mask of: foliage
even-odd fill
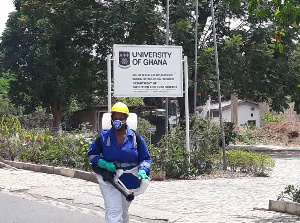
[[[167,178],[178,178],[185,177],[189,175],[189,170],[190,166],[188,162],[188,156],[190,155],[187,151],[185,147],[185,132],[180,126],[176,126],[178,127],[173,128],[169,131],[168,135],[164,135],[160,141],[157,147],[153,147],[150,151],[150,154],[153,162],[152,167],[152,172],[165,172]]]
[[[15,107],[11,102],[7,95],[2,94],[2,96],[0,93],[0,117],[5,114],[7,115],[11,114],[15,114],[17,113],[17,109]]]
[[[53,115],[48,113],[45,109],[40,106],[38,106],[33,112],[27,115],[21,113],[18,117],[23,128],[28,129],[44,128],[48,128],[52,125],[53,119]]]
[[[147,120],[143,118],[138,117],[138,123],[137,130],[145,140],[147,145],[150,145],[150,135],[149,128],[152,127],[151,123]]]
[[[236,136],[237,141],[242,142],[243,142],[250,145],[258,143],[257,142],[257,135],[255,131],[256,128],[257,127],[252,124],[246,124],[248,125],[244,125],[237,128],[239,129],[237,132],[237,138]]]
[[[11,115],[6,115],[4,114],[1,119],[0,128],[0,154],[2,154],[4,158],[5,157],[9,157],[9,159],[13,160],[19,155],[21,146],[22,146],[23,140],[24,140],[25,132],[21,127],[19,120],[15,117]]]
[[[63,166],[76,168],[86,170],[90,168],[89,162],[86,155],[92,140],[95,136],[92,134],[85,134],[80,133],[74,134],[70,134],[66,133],[62,135],[46,130],[36,129],[26,130],[22,128],[18,119],[10,115],[10,116],[3,115],[0,125],[0,155],[4,158],[14,160],[17,158],[22,161],[57,166]]]
[[[26,108],[26,113],[38,106],[52,110],[55,124],[59,124],[62,113],[67,114],[76,107],[85,107],[106,102],[106,64],[105,57],[112,52],[112,44],[139,44],[160,45],[165,43],[165,2],[158,0],[118,1],[96,1],[88,0],[70,1],[48,0],[36,1],[19,0],[15,2],[17,10],[10,15],[7,26],[2,38],[1,50],[3,54],[3,67],[16,75],[16,79],[10,83],[11,87],[9,93],[10,98],[17,106],[22,105]],[[297,54],[293,51],[298,33],[299,10],[295,4],[296,0],[286,1],[225,0],[215,2],[215,13],[222,94],[226,97],[235,91],[241,98],[257,101],[266,101],[271,98],[273,111],[281,111],[288,106],[287,96],[291,96],[290,100],[297,102],[295,109],[299,110],[299,90],[297,86],[300,80],[296,65],[300,62],[292,60]],[[198,21],[195,20],[195,2],[188,0],[170,1],[170,30],[169,41],[171,45],[180,45],[188,58],[190,79],[197,74],[197,92],[202,94],[197,100],[198,104],[210,95],[217,100],[216,82],[211,29],[204,28],[211,25],[210,2],[199,2],[199,14]],[[194,74],[195,22],[198,22],[198,73]],[[145,104],[162,106],[161,99],[144,99]],[[184,117],[184,99],[179,97],[180,117]],[[236,18],[241,24],[233,29],[232,22]],[[284,53],[278,54],[281,45],[284,45]],[[140,104],[134,100],[131,104]],[[282,31],[281,27],[290,28]],[[278,46],[274,47],[275,42]]]
[[[300,44],[298,44],[296,49],[293,50],[290,55],[288,63],[289,63],[290,70],[289,72],[291,76],[297,77],[299,76],[300,62]],[[300,83],[299,79],[291,79],[291,82],[293,82],[292,90],[290,94],[291,97],[290,100],[295,102],[294,109],[299,115],[300,111],[300,87],[299,83]],[[294,86],[298,85],[297,86],[297,87]]]
[[[298,186],[293,185],[289,185],[284,188],[284,192],[283,190],[278,196],[277,200],[290,200],[294,202],[300,203],[300,187]]]
[[[159,172],[157,173],[165,172],[165,176],[168,178],[184,178],[196,175],[199,175],[205,172],[209,172],[213,167],[215,156],[219,152],[220,146],[220,128],[218,122],[211,122],[197,117],[191,116],[190,123],[190,142],[191,150],[189,153],[186,149],[186,138],[184,123],[178,125],[171,129],[168,135],[164,135],[157,146],[151,148],[151,156],[153,160],[153,164],[152,166],[153,172]],[[235,134],[229,132],[224,134],[228,136],[227,143],[234,139],[229,137]],[[231,131],[229,127],[226,132]]]
[[[10,88],[10,81],[14,80],[13,75],[9,72],[3,72],[1,73],[0,74],[0,116],[2,116],[4,114],[8,115],[9,114],[15,114],[17,113],[17,109],[15,107],[11,102],[8,96],[8,92]]]
[[[117,102],[118,101],[122,102],[128,106],[142,106],[144,105],[143,98],[133,97],[128,97],[124,98],[117,98]]]
[[[276,0],[268,1],[264,1],[250,0],[244,1],[238,0],[233,0],[236,6],[240,5],[241,6],[245,5],[245,1],[246,2],[248,6],[249,21],[262,24],[270,23],[274,24],[274,31],[275,37],[273,42],[276,48],[281,52],[283,52],[283,45],[281,41],[281,37],[285,36],[285,32],[293,30],[297,31],[299,25],[300,19],[299,3],[298,0],[280,1]]]
[[[230,170],[234,171],[238,171],[250,173],[254,173],[257,176],[267,176],[268,174],[273,168],[275,164],[275,160],[267,154],[260,153],[256,152],[239,150],[228,150],[230,151],[226,151],[227,165]]]
[[[272,31],[272,26],[258,28],[250,26],[250,31],[235,31],[236,35],[226,40],[219,50],[220,60],[221,80],[222,90],[224,95],[229,95],[233,92],[237,93],[240,98],[245,98],[248,100],[259,101],[261,102],[266,101],[271,103],[270,105],[273,110],[279,112],[288,107],[288,95],[292,95],[297,91],[295,83],[299,83],[300,79],[300,74],[290,73],[290,66],[288,59],[296,45],[289,39],[284,40],[286,47],[285,52],[280,54],[276,51],[271,43],[270,34]],[[216,97],[216,92],[213,92],[212,96]]]
[[[18,0],[15,5],[17,10],[11,14],[2,37],[2,41],[1,48],[4,56],[3,61],[3,66],[6,70],[10,69],[16,76],[15,80],[11,81],[9,94],[14,103],[25,106],[27,112],[40,105],[53,111],[54,123],[56,127],[60,122],[62,111],[67,110],[70,105],[70,100],[74,98],[88,102],[93,91],[100,82],[96,80],[97,60],[92,56],[94,41],[92,38],[93,34],[91,27],[93,22],[90,18],[91,14],[89,8],[91,1],[66,1],[62,2],[57,0],[53,1],[34,1]]]
[[[230,143],[234,144],[236,140],[237,136],[237,131],[236,133],[234,123],[230,122],[226,122],[224,121],[223,123],[224,127],[225,141],[225,145],[229,145],[229,143]]]
[[[261,114],[262,117],[261,117],[264,122],[266,123],[275,122],[279,122],[283,121],[284,117],[283,115],[274,115],[269,112],[266,112]]]

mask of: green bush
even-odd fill
[[[152,169],[154,173],[158,173],[160,175],[165,172],[165,178],[186,178],[209,172],[214,168],[215,159],[215,155],[218,154],[221,145],[220,130],[219,122],[211,122],[198,117],[190,116],[190,153],[186,149],[186,140],[185,123],[181,123],[169,131],[168,135],[163,136],[156,147],[151,147],[150,153],[153,160]],[[235,134],[233,131],[233,127],[229,123],[225,133],[227,143],[228,143],[234,140]]]
[[[151,144],[150,143],[150,135],[149,128],[152,126],[150,122],[147,120],[143,118],[138,117],[138,123],[137,130],[142,136],[145,140],[147,145]]]
[[[1,142],[0,147],[0,155],[4,158],[14,160],[17,158],[24,162],[30,162],[58,166],[62,166],[76,168],[86,170],[91,169],[86,154],[92,141],[96,137],[92,134],[75,134],[65,133],[61,135],[55,132],[52,132],[48,129],[44,130],[32,129],[28,131],[22,129],[19,120],[12,116],[6,116],[4,115],[0,124],[0,138]]]
[[[188,159],[188,153],[185,146],[185,133],[180,126],[171,129],[168,135],[164,135],[160,141],[157,147],[153,147],[150,151],[153,162],[152,167],[152,171],[165,172],[167,178],[179,178],[188,175],[189,166]]]
[[[21,148],[24,138],[25,132],[21,127],[19,120],[15,117],[11,115],[6,115],[4,114],[1,119],[0,128],[0,155],[4,157],[8,157],[9,159],[13,160],[20,154]]]
[[[284,191],[281,192],[281,194],[279,194],[277,200],[290,200],[294,202],[300,203],[300,188],[298,185],[297,187],[293,185],[289,185],[284,188]]]
[[[25,162],[31,162],[56,166],[62,166],[76,168],[86,170],[90,170],[90,165],[86,155],[92,141],[96,137],[95,133],[84,131],[86,132],[67,133],[59,134],[48,130],[34,129],[27,131],[21,128],[20,123],[16,117],[3,115],[0,125],[0,155],[7,159],[13,160],[17,158]],[[220,149],[220,127],[218,122],[212,122],[195,117],[191,117],[190,128],[190,151],[186,151],[186,135],[184,122],[170,130],[168,135],[163,136],[157,146],[148,145],[151,156],[153,161],[151,177],[155,175],[170,178],[187,178],[209,172],[215,168],[219,168],[222,165]],[[251,172],[261,176],[266,175],[267,171],[271,170],[274,165],[274,160],[267,155],[252,152],[238,151],[226,151],[229,169],[234,171]],[[147,130],[150,126],[149,122],[145,120],[140,120],[138,130],[147,141]],[[234,137],[233,128],[229,127],[225,132],[228,144]]]
[[[250,125],[246,125],[239,127],[239,130],[236,136],[237,141],[245,143],[249,145],[251,145],[256,144],[258,140],[256,131],[256,126],[252,125],[254,124],[248,124]]]
[[[232,171],[238,171],[243,172],[252,173],[257,176],[268,176],[269,172],[274,168],[275,162],[274,158],[273,158],[267,154],[260,153],[251,151],[235,150],[228,150],[230,151],[226,151],[227,165],[228,169]]]
[[[261,114],[261,118],[265,123],[276,122],[281,122],[284,118],[284,116],[282,115],[274,115],[269,112],[266,112]]]

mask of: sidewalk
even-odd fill
[[[288,184],[300,185],[300,154],[275,154],[274,156],[276,163],[273,171],[269,177],[253,177],[227,178],[192,180],[156,181],[152,181],[150,185],[145,193],[136,197],[131,205],[130,210],[130,215],[142,217],[139,222],[149,222],[149,219],[160,221],[183,223],[222,223],[259,222],[263,223],[272,222],[300,222],[299,216],[267,211],[269,200],[276,200],[278,196]],[[24,170],[12,170],[0,168],[0,192],[22,196],[33,199],[37,199],[67,208],[79,208],[83,211],[102,216],[104,212],[103,200],[97,184],[93,182],[54,174],[49,174]],[[269,151],[275,151],[276,149],[269,148]],[[69,172],[65,170],[61,172]]]

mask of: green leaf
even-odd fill
[[[284,48],[281,42],[280,44],[279,42],[278,46],[279,52],[282,53],[283,53],[283,48]]]

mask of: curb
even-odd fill
[[[269,200],[269,210],[272,211],[287,213],[289,214],[296,215],[300,216],[300,203],[284,201],[277,201]]]
[[[261,145],[229,145],[227,148],[227,150],[230,150],[239,149],[252,151],[263,152],[272,153],[276,152],[293,153],[300,153],[300,147],[285,147],[279,146]]]
[[[40,165],[31,163],[26,163],[14,161],[4,160],[3,163],[19,169],[30,170],[30,171],[39,172],[50,174],[62,175],[63,176],[74,178],[90,181],[91,182],[98,183],[98,181],[96,177],[96,174],[92,172],[82,171],[69,168],[60,167],[56,167],[44,165]]]

